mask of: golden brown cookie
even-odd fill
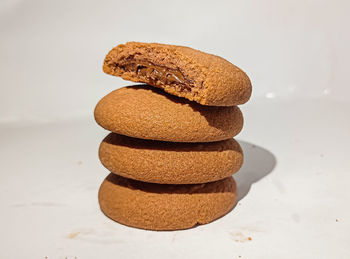
[[[153,230],[173,230],[190,228],[198,224],[206,224],[222,216],[231,210],[235,203],[237,195],[236,184],[232,177],[226,178],[222,180],[205,184],[187,185],[166,185],[140,182],[128,179],[114,174],[109,174],[102,184],[99,191],[99,201],[101,209],[106,216],[120,223],[134,227]]]
[[[189,99],[204,105],[223,106],[232,106],[242,104],[248,101],[252,90],[251,83],[247,75],[240,69],[221,57],[205,53],[188,47],[151,43],[127,42],[129,43],[119,45],[112,49],[105,58],[103,69],[105,73],[121,77],[126,80],[130,80],[136,82],[142,82],[163,89],[168,93]]]
[[[217,141],[231,138],[239,133],[243,126],[243,117],[239,108],[235,106],[226,107],[208,106],[204,106],[188,100],[167,94],[159,89],[142,86],[133,86],[119,89],[112,92],[100,100],[95,109],[95,118],[98,124],[108,130],[120,134],[137,138],[178,142],[206,142]]]
[[[243,162],[243,155],[242,150],[238,142],[233,139],[230,139],[217,142],[199,143],[186,143],[145,140],[133,138],[113,133],[110,133],[102,142],[99,149],[99,157],[102,163],[108,170],[124,177],[146,182],[165,184],[190,184],[210,182],[219,180],[230,176],[239,170]]]

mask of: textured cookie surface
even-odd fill
[[[133,86],[119,89],[112,92],[100,100],[95,109],[95,118],[98,124],[109,131],[128,136],[137,138],[178,142],[206,142],[217,141],[231,138],[240,132],[243,126],[243,117],[240,109],[236,106],[225,107],[211,106],[205,106],[174,96],[168,94],[159,89],[142,86]]]
[[[232,177],[226,178],[222,180],[205,184],[189,185],[164,185],[140,182],[124,178],[114,174],[110,174],[104,181],[101,186],[99,192],[99,201],[101,209],[106,216],[120,223],[139,228],[154,230],[169,230],[184,229],[192,227],[198,224],[206,224],[224,215],[232,209],[235,203],[237,195],[236,184]]]
[[[127,42],[129,43],[119,45],[112,49],[105,58],[103,69],[105,73],[121,77],[124,79],[136,82],[142,82],[163,89],[168,93],[189,99],[204,105],[225,106],[231,106],[245,103],[250,97],[252,88],[251,83],[248,77],[243,71],[226,60],[220,57],[202,52],[188,47],[151,43]]]
[[[99,156],[102,163],[108,170],[124,177],[146,182],[166,184],[189,184],[210,182],[222,179],[230,176],[239,170],[243,162],[243,154],[240,145],[234,139],[230,139],[216,142],[200,143],[192,143],[170,142],[146,140],[132,138],[114,133],[110,133],[102,142],[99,151]]]

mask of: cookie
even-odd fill
[[[195,143],[168,142],[137,139],[113,133],[110,133],[102,142],[99,149],[99,157],[101,162],[108,170],[124,177],[146,182],[165,184],[190,184],[210,182],[219,180],[230,176],[239,170],[243,162],[243,155],[242,150],[238,142],[233,139],[224,140],[219,142]]]
[[[116,76],[119,76],[126,80],[146,83],[153,86],[164,89],[168,93],[195,101],[203,105],[220,106],[232,106],[242,104],[248,101],[251,95],[252,88],[251,83],[248,77],[243,71],[226,60],[218,56],[206,53],[187,47],[162,44],[150,43],[128,42],[117,46],[108,53],[104,61],[103,69],[105,73]]]
[[[235,203],[237,195],[236,184],[232,177],[226,178],[222,180],[210,183],[190,185],[166,185],[150,183],[146,183],[128,179],[114,174],[109,174],[100,187],[98,198],[102,212],[108,217],[122,224],[138,228],[153,230],[173,230],[189,228],[199,224],[206,224],[222,216],[231,210]]]
[[[170,95],[161,90],[156,88],[150,88],[143,85],[137,86],[125,87],[112,92],[100,100],[95,109],[95,118],[98,124],[109,131],[128,136],[137,138],[157,140],[177,142],[206,142],[217,141],[231,138],[239,133],[243,126],[243,117],[240,109],[236,106],[225,107],[211,106],[205,106],[189,101],[185,99]]]

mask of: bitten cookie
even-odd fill
[[[162,89],[171,94],[193,100],[203,105],[222,106],[232,106],[242,104],[248,101],[251,95],[252,88],[251,83],[247,75],[240,69],[221,57],[205,53],[188,47],[151,43],[127,42],[129,43],[119,45],[112,49],[105,58],[103,69],[105,73],[121,77],[126,80],[130,80],[136,82],[142,82]]]
[[[231,210],[235,204],[237,195],[236,184],[232,177],[226,178],[222,180],[205,184],[187,185],[164,185],[140,182],[128,179],[114,174],[110,174],[101,185],[98,196],[101,209],[105,215],[114,220],[123,224],[139,228],[154,230],[173,230],[190,228],[198,224],[206,224],[222,216]]]
[[[230,139],[217,142],[199,143],[182,143],[146,140],[132,138],[114,133],[110,133],[102,142],[99,149],[99,157],[101,162],[108,170],[124,177],[146,182],[165,184],[190,184],[210,182],[219,180],[230,176],[239,170],[243,162],[243,155],[242,150],[238,142],[233,139]]]
[[[157,140],[177,142],[206,142],[217,141],[231,138],[239,133],[243,126],[243,117],[240,109],[236,106],[225,107],[209,106],[204,106],[188,100],[167,94],[159,89],[142,86],[132,86],[119,89],[112,92],[100,100],[95,109],[95,118],[98,124],[108,130],[120,134],[137,138]]]

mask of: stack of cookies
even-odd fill
[[[113,48],[105,58],[103,69],[105,73],[136,82],[141,82],[146,84],[125,87],[112,92],[100,100],[95,109],[95,119],[99,125],[111,132],[100,144],[99,155],[102,164],[111,172],[103,182],[99,191],[99,201],[101,209],[105,215],[120,223],[139,228],[155,230],[168,230],[183,229],[210,222],[224,215],[232,209],[236,201],[237,193],[236,184],[232,176],[243,164],[243,155],[240,145],[233,138],[243,128],[243,116],[237,105],[245,103],[251,95],[251,82],[244,72],[223,58],[186,47],[158,44],[130,42]]]

